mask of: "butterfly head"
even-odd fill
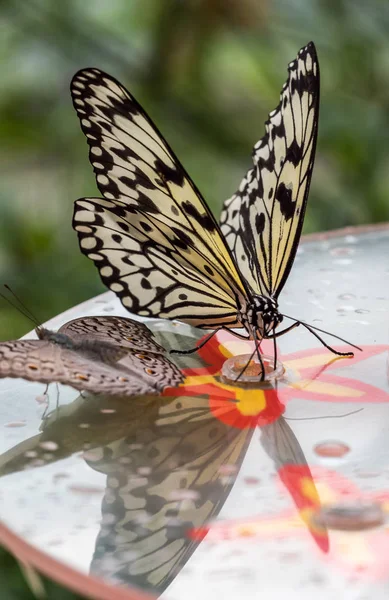
[[[51,343],[59,345],[68,348],[73,348],[74,344],[73,342],[67,335],[52,331],[41,326],[40,326],[35,329],[37,335],[39,339],[51,342]]]
[[[275,328],[283,321],[283,315],[279,312],[277,300],[273,297],[259,296],[255,296],[254,299],[252,315],[252,323],[260,333],[262,337],[267,337],[273,333]]]

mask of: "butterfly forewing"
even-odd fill
[[[209,326],[222,320],[236,323],[236,297],[246,295],[245,285],[240,276],[215,220],[195,186],[160,134],[136,101],[115,79],[96,69],[86,69],[76,74],[71,85],[73,101],[90,148],[90,160],[94,169],[98,186],[105,200],[85,199],[76,202],[74,226],[78,233],[82,251],[95,262],[105,283],[118,294],[126,308],[142,315],[187,319],[193,324],[204,325],[204,316]],[[209,315],[204,309],[204,305],[210,308]]]
[[[282,90],[278,107],[270,113],[266,126],[266,135],[253,147],[253,166],[247,173],[235,195],[225,202],[221,218],[221,228],[243,276],[250,285],[254,293],[277,297],[285,283],[294,259],[303,224],[314,160],[318,126],[319,96],[319,68],[314,44],[310,43],[300,51],[297,57],[289,66],[289,77]]]

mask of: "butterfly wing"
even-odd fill
[[[315,47],[312,42],[299,51],[298,57],[288,66],[289,76],[282,90],[278,107],[271,112],[265,125],[266,135],[253,147],[253,166],[247,173],[235,195],[225,202],[220,221],[221,229],[243,275],[255,293],[277,297],[284,286],[294,260],[302,228],[314,162],[318,125],[319,99],[319,67]]]
[[[164,353],[164,349],[154,340],[153,334],[144,323],[127,318],[114,316],[94,316],[74,319],[66,323],[59,329],[58,333],[64,334],[76,342],[82,343],[87,342],[106,343],[115,345],[132,350],[157,353]]]
[[[128,396],[148,394],[162,391],[166,387],[177,385],[182,381],[182,376],[179,370],[164,356],[131,352],[115,365],[107,364],[78,351],[66,349],[56,344],[40,340],[19,340],[0,343],[0,377],[20,378],[49,384],[55,382],[61,383],[82,391],[87,391],[92,393],[116,396]]]
[[[118,295],[126,308],[140,315],[179,319],[198,326],[213,327],[221,323],[237,326],[237,297],[246,295],[245,285],[237,271],[229,249],[225,243],[218,225],[197,189],[163,138],[137,102],[121,84],[108,75],[96,69],[87,69],[77,73],[72,80],[71,89],[73,102],[90,148],[90,161],[95,172],[97,184],[105,199],[85,199],[76,201],[73,225],[78,234],[82,252],[94,261],[105,284]]]

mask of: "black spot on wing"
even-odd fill
[[[173,183],[181,187],[185,186],[184,185],[185,179],[183,171],[179,168],[172,168],[158,158],[157,158],[154,166],[155,170],[164,182]]]
[[[143,193],[137,187],[137,191],[139,195],[138,199],[138,205],[141,210],[147,213],[156,214],[161,214],[160,210],[157,206],[147,195]]]
[[[136,181],[135,183],[134,179],[130,179],[129,177],[125,176],[120,176],[119,179],[120,181],[131,189],[134,189],[135,187]]]
[[[129,225],[126,223],[122,221],[118,221],[117,224],[123,231],[128,232],[129,230]]]
[[[192,245],[192,241],[190,237],[183,231],[175,227],[171,227],[172,231],[175,235],[176,237],[173,241],[174,244],[178,247],[184,249],[186,249]]]
[[[213,220],[209,214],[205,213],[201,214],[195,206],[189,201],[185,201],[182,205],[183,209],[185,210],[186,214],[195,219],[198,224],[207,231],[211,232],[215,231],[215,225]]]
[[[152,227],[146,222],[141,221],[140,224],[140,225],[145,232],[150,232],[152,229]]]
[[[141,280],[141,287],[144,289],[151,289],[152,286],[151,285],[147,278],[143,277]]]
[[[274,124],[271,131],[271,136],[273,140],[274,141],[276,137],[279,137],[284,138],[285,136],[285,129],[283,121],[281,121],[281,122],[278,126],[274,126]]]
[[[296,203],[292,199],[292,190],[287,188],[284,183],[281,182],[277,189],[276,196],[276,201],[278,201],[280,205],[280,210],[286,221],[290,220],[294,215]]]
[[[259,235],[263,233],[265,226],[265,217],[264,213],[260,213],[256,215],[255,220],[255,226],[257,234]]]
[[[287,150],[285,160],[290,162],[296,167],[299,165],[302,160],[303,156],[303,149],[297,142],[295,138],[294,137],[293,141]]]

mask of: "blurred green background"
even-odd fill
[[[87,147],[70,100],[69,81],[78,68],[98,66],[120,79],[137,97],[169,141],[217,215],[223,201],[234,192],[249,165],[252,146],[263,134],[266,115],[277,105],[288,62],[294,58],[299,48],[311,39],[317,44],[322,76],[321,111],[317,157],[304,231],[308,232],[389,220],[389,3],[382,0],[156,0],[68,0],[62,3],[48,0],[1,1],[1,53],[2,59],[0,105],[1,154],[0,219],[0,283],[8,283],[42,321],[104,290],[93,264],[81,255],[71,221],[74,199],[86,195],[98,195],[88,158]],[[0,299],[1,339],[15,338],[33,327],[31,323]]]

